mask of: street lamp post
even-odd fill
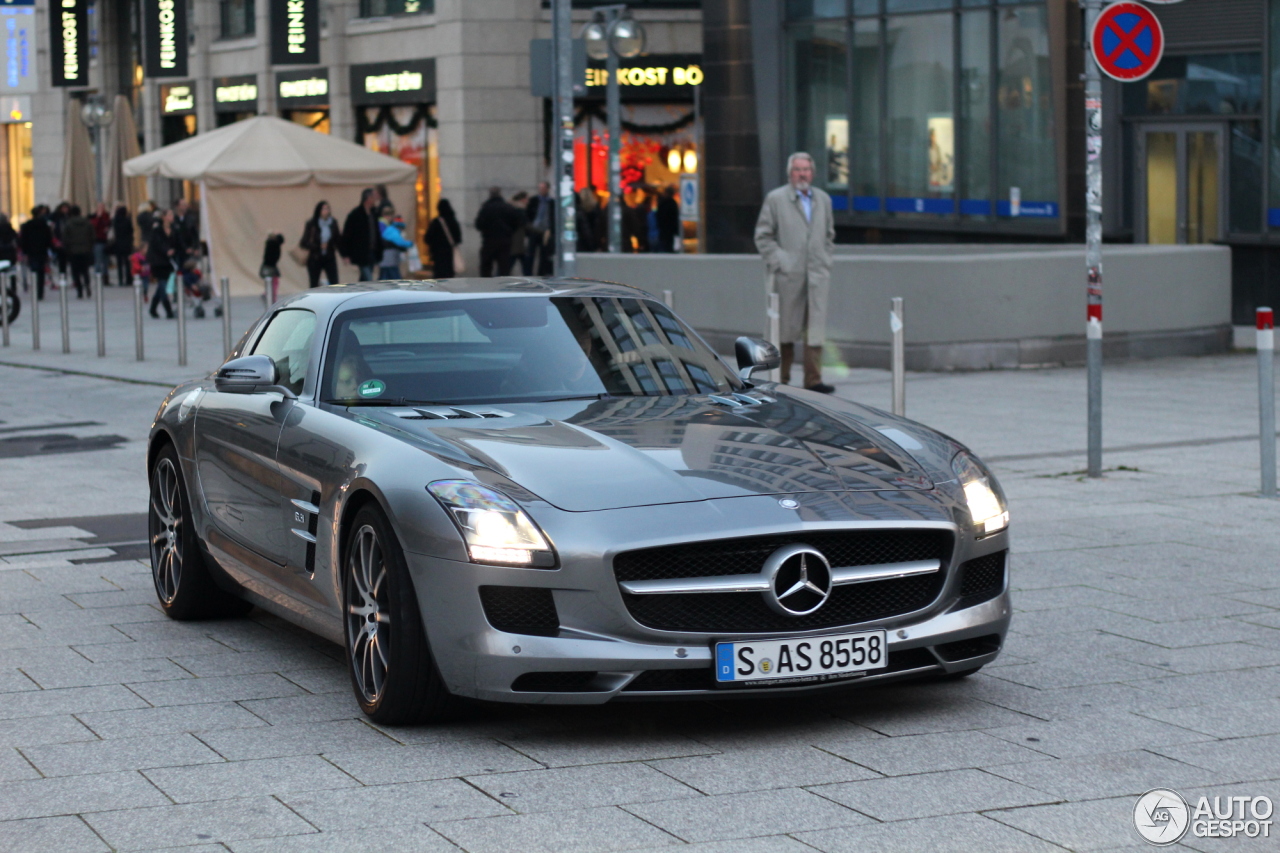
[[[620,58],[631,59],[643,53],[645,44],[645,32],[642,26],[628,15],[625,3],[594,8],[594,20],[587,25],[583,33],[587,53],[593,59],[606,61],[606,102],[609,142],[609,187],[610,199],[608,245],[609,253],[621,252],[622,212],[621,182],[619,62]],[[588,153],[591,144],[588,138]]]
[[[96,168],[95,192],[98,201],[104,201],[105,187],[103,169],[102,130],[112,124],[115,115],[105,104],[101,96],[94,95],[87,98],[81,110],[81,119],[91,132]]]

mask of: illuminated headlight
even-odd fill
[[[472,562],[503,565],[549,567],[555,564],[554,552],[530,517],[512,500],[498,491],[476,483],[462,480],[443,480],[431,483],[427,488],[449,513],[462,533]]]
[[[996,533],[1008,527],[1009,514],[1002,497],[992,479],[977,461],[968,452],[960,451],[952,461],[952,467],[960,482],[977,533],[983,536]]]

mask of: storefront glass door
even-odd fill
[[[1136,135],[1140,182],[1138,202],[1138,241],[1153,244],[1201,244],[1221,240],[1225,199],[1223,129],[1217,125],[1189,124],[1184,125],[1150,124],[1140,126]]]

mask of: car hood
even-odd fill
[[[449,409],[428,410],[360,408],[361,418],[426,441],[448,460],[487,467],[556,507],[569,511],[589,511],[744,496],[834,491],[926,490],[934,485],[916,460],[857,415],[834,414],[780,392],[758,404],[733,408],[699,397],[652,397],[478,407],[485,416],[448,416]]]

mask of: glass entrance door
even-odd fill
[[[1137,213],[1138,241],[1150,244],[1203,244],[1221,239],[1225,201],[1223,129],[1216,125],[1152,125],[1139,125],[1137,131],[1139,180]]]

